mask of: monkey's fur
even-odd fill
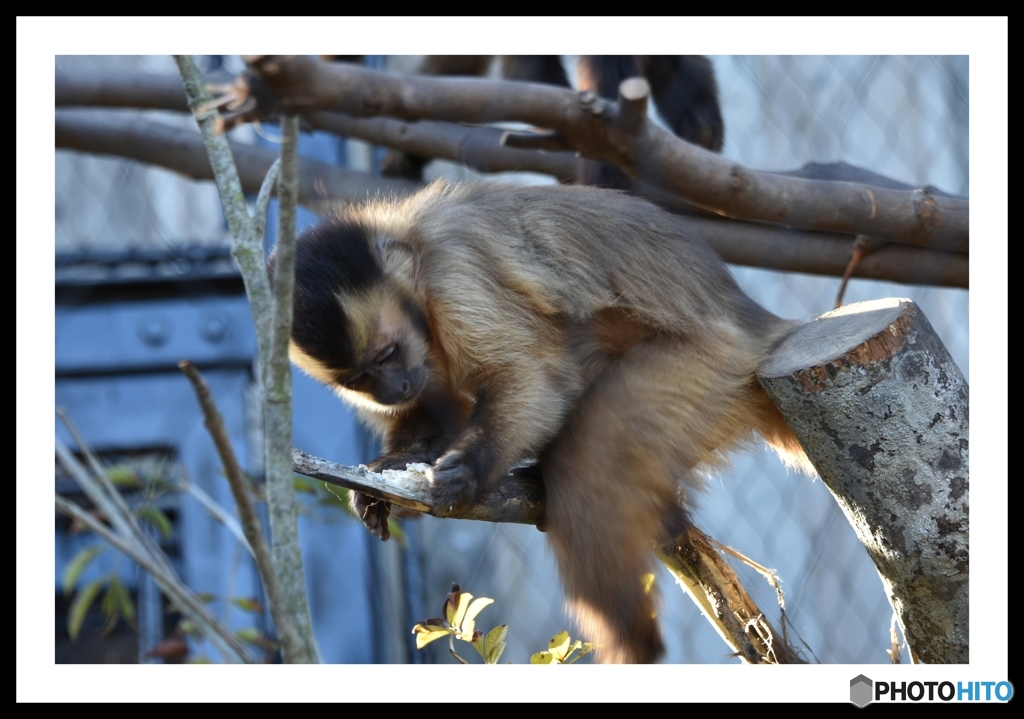
[[[653,662],[664,648],[641,577],[650,570],[653,543],[671,538],[686,526],[686,489],[696,487],[694,467],[713,463],[758,433],[793,465],[808,466],[800,445],[755,379],[754,370],[793,323],[770,314],[744,294],[714,252],[690,232],[685,220],[623,193],[584,187],[435,183],[410,198],[351,207],[298,238],[292,360],[310,375],[335,389],[384,435],[384,454],[370,468],[403,468],[410,461],[433,463],[433,512],[444,517],[476,501],[481,489],[527,458],[539,458],[546,494],[544,520],[570,605],[585,637],[599,645],[602,662]],[[354,505],[372,532],[387,539],[388,505],[356,493]]]

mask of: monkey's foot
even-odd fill
[[[352,492],[352,505],[355,512],[361,519],[368,530],[383,541],[387,541],[390,537],[390,532],[388,526],[388,518],[391,513],[391,503],[370,496],[360,492]]]

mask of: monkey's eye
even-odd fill
[[[378,365],[381,365],[388,361],[397,357],[399,350],[399,346],[396,344],[392,344],[387,347],[377,356],[376,361]]]
[[[365,389],[370,380],[370,376],[364,372],[360,374],[349,378],[339,380],[339,383],[345,388],[356,391],[361,391]]]

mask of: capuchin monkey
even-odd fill
[[[624,193],[579,186],[524,186],[482,182],[462,185],[437,182],[408,198],[349,207],[298,237],[291,360],[308,374],[333,389],[383,435],[384,453],[370,469],[405,469],[407,462],[432,463],[431,498],[434,515],[457,515],[523,460],[538,459],[545,489],[545,524],[570,606],[584,636],[599,646],[599,662],[653,663],[664,650],[651,597],[641,579],[651,569],[654,545],[684,532],[688,521],[683,499],[699,484],[695,470],[721,462],[724,453],[760,436],[793,466],[810,467],[801,446],[755,378],[755,369],[794,324],[770,314],[743,293],[716,254],[693,233],[688,221]],[[388,503],[353,492],[353,506],[373,534],[388,539]]]
[[[721,151],[724,140],[724,126],[719,105],[717,84],[712,63],[704,56],[679,56],[583,55],[576,62],[576,89],[591,92],[606,100],[616,100],[621,82],[632,77],[644,77],[648,80],[655,107],[669,129],[681,138],[715,152]],[[500,57],[501,76],[507,80],[542,83],[567,88],[573,88],[559,55],[511,55]],[[419,74],[439,76],[486,76],[492,61],[492,56],[460,55],[429,55],[424,57],[418,69]],[[583,160],[580,165],[576,183],[633,191],[633,181],[619,167],[594,160]],[[384,175],[405,177],[420,183],[428,158],[392,150],[385,158],[381,170]]]

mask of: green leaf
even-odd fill
[[[101,605],[106,621],[100,633],[104,636],[108,635],[116,626],[119,618],[123,618],[129,624],[135,628],[135,608],[128,591],[115,574],[108,578],[105,593]]]
[[[111,577],[107,589],[108,597],[112,592],[114,595],[113,606],[124,620],[134,627],[136,618],[136,609],[129,592],[125,586],[115,577]]]
[[[124,465],[110,466],[106,470],[108,477],[115,486],[122,487],[135,487],[139,486],[139,482],[137,474],[131,467]]]
[[[189,619],[183,619],[178,624],[178,629],[183,633],[189,635],[195,635],[199,634],[199,629],[195,622]]]
[[[542,651],[532,655],[530,661],[531,664],[558,664],[558,661],[554,655],[547,651]]]
[[[238,638],[248,643],[253,644],[259,641],[262,636],[262,634],[258,628],[254,627],[249,627],[237,631],[235,633]]]
[[[196,598],[200,601],[204,603],[208,603],[212,601],[216,598],[215,594],[208,592],[200,592],[196,594]]]
[[[77,592],[69,607],[68,614],[68,633],[73,640],[77,640],[84,619],[91,605],[104,583],[106,579],[96,579]]]
[[[484,643],[486,650],[484,657],[485,662],[489,664],[497,664],[506,646],[507,629],[507,625],[503,624],[495,627],[487,634]]]
[[[236,598],[231,599],[231,603],[244,611],[252,613],[260,613],[264,610],[260,602],[253,598],[236,597]]]
[[[153,505],[149,505],[140,511],[140,517],[148,521],[156,527],[164,539],[170,538],[173,530],[173,525],[164,513],[160,509]]]
[[[293,478],[294,491],[314,495],[318,494],[311,478],[299,475],[294,475]]]
[[[65,595],[70,595],[78,581],[79,577],[88,565],[102,552],[106,549],[107,545],[103,544],[99,544],[81,549],[68,563],[65,568],[62,581],[63,589]]]
[[[235,632],[236,636],[243,641],[265,651],[275,651],[278,647],[278,643],[265,635],[258,629],[254,627],[249,627]]]
[[[327,494],[320,499],[320,504],[337,506],[344,510],[350,515],[358,519],[351,507],[350,500],[350,493],[348,489],[340,487],[323,482],[323,488]]]

